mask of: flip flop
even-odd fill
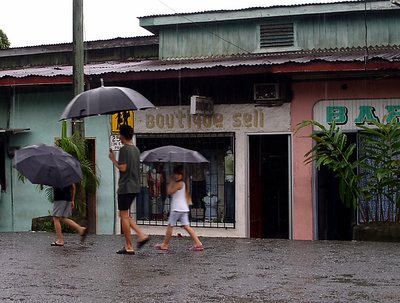
[[[150,240],[150,236],[147,237],[147,238],[141,241],[138,241],[137,244],[137,248],[140,249]]]
[[[154,247],[155,249],[163,251],[168,251],[168,248],[164,248],[163,249],[162,244],[156,244]]]
[[[204,249],[203,245],[199,246],[193,246],[188,250],[195,251],[203,251]]]
[[[62,247],[65,245],[63,244],[61,244],[57,242],[53,242],[52,241],[51,246],[55,246]]]
[[[83,242],[84,242],[87,236],[88,230],[88,228],[85,228],[84,232],[80,235],[80,241]]]
[[[118,254],[134,255],[135,253],[135,251],[127,251],[125,247],[121,249],[116,252]]]

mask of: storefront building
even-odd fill
[[[289,237],[289,231],[290,177],[290,103],[277,107],[256,107],[252,104],[231,104],[229,105],[215,105],[212,112],[208,115],[198,114],[191,114],[189,106],[171,106],[135,113],[135,128],[137,144],[142,151],[165,145],[177,145],[198,151],[211,162],[205,165],[197,164],[185,165],[190,175],[193,203],[191,217],[193,226],[203,228],[198,232],[204,235],[245,237],[248,228],[249,205],[245,203],[251,195],[248,185],[259,186],[259,178],[282,179],[276,183],[275,192],[270,188],[271,201],[278,202],[277,197],[282,196],[276,206],[286,209],[281,215],[287,224],[283,230],[285,237]],[[155,226],[165,223],[168,210],[165,206],[165,200],[157,210],[151,197],[149,216],[138,213],[139,224]],[[152,182],[160,180],[155,174],[157,170],[155,166],[145,169],[151,181],[145,182],[150,188],[149,193],[157,193],[157,190],[151,190]],[[254,155],[260,149],[271,151],[263,156],[272,159],[262,159]],[[171,171],[172,163],[163,166],[167,176]],[[254,226],[259,223],[260,218],[255,218]],[[269,144],[275,148],[263,146]],[[165,216],[158,217],[161,212]]]
[[[313,130],[309,128],[296,132],[297,124],[307,119],[333,119],[365,121],[364,117],[381,117],[381,113],[374,112],[371,107],[378,108],[377,104],[385,104],[384,110],[394,114],[399,103],[400,33],[399,8],[388,1],[375,0],[365,5],[359,1],[243,9],[239,10],[151,16],[140,18],[140,25],[154,33],[153,42],[133,39],[133,47],[140,50],[121,60],[89,62],[85,67],[85,81],[92,88],[100,85],[101,78],[106,85],[130,87],[140,92],[155,104],[158,109],[134,112],[135,142],[142,151],[170,144],[197,150],[211,162],[205,165],[187,165],[194,203],[191,212],[191,222],[200,236],[280,238],[302,240],[331,239],[349,239],[352,226],[359,222],[354,211],[342,209],[334,194],[322,186],[332,182],[331,177],[304,163],[304,156],[314,145],[308,136]],[[67,64],[60,67],[5,69],[0,72],[0,84],[8,95],[1,94],[2,107],[0,113],[2,129],[30,129],[29,134],[0,137],[4,167],[3,197],[0,206],[7,219],[17,203],[26,203],[26,196],[42,199],[24,184],[21,191],[11,189],[9,180],[16,180],[5,152],[12,146],[23,146],[40,139],[50,141],[59,133],[48,124],[56,123],[58,115],[70,99],[72,68]],[[112,166],[106,156],[111,134],[109,117],[86,119],[87,136],[93,140],[94,156],[101,171],[102,180],[96,196],[95,218],[97,233],[117,233],[117,222]],[[152,234],[164,234],[169,203],[165,191],[165,182],[174,164],[161,165],[151,164],[142,166],[142,193],[132,212],[146,231]],[[47,205],[30,202],[29,206],[18,205],[18,217],[26,221],[31,213],[39,214],[47,211]],[[191,98],[210,100],[207,106],[191,111]],[[16,219],[18,227],[14,229],[9,222],[1,230],[25,230],[27,225]],[[42,98],[35,97],[28,87],[45,87]],[[33,109],[40,106],[47,110],[32,118]],[[18,104],[18,110],[8,117],[6,111]],[[134,58],[137,53],[147,54],[140,58]],[[55,116],[50,122],[45,117]]]

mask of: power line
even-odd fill
[[[185,16],[179,16],[182,18],[190,22],[199,28],[210,34],[235,47],[247,53],[251,53],[251,51],[247,50],[236,44],[222,37],[216,33],[211,31],[203,26],[200,25],[189,18]],[[161,0],[156,0],[160,3],[171,10],[174,14],[178,14],[175,9],[174,9],[165,3]]]

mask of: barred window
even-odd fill
[[[235,228],[235,199],[234,194],[235,190],[234,165],[234,133],[206,133],[172,134],[136,134],[136,143],[141,152],[166,145],[174,145],[198,151],[211,162],[204,164],[183,164],[190,181],[190,190],[193,204],[190,208],[190,221],[192,227]],[[138,224],[145,225],[167,225],[170,205],[170,197],[166,194],[167,181],[175,163],[142,163],[141,168],[141,192],[137,198],[135,213]]]

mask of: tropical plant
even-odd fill
[[[361,191],[358,185],[359,181],[362,176],[357,174],[357,168],[358,162],[350,160],[353,154],[356,146],[354,143],[350,144],[347,143],[347,137],[335,123],[334,121],[328,129],[318,122],[313,120],[305,120],[297,125],[297,128],[296,132],[305,127],[310,126],[317,127],[318,131],[310,134],[309,137],[316,142],[312,149],[305,154],[305,163],[308,164],[314,161],[318,170],[323,165],[335,173],[339,179],[339,195],[342,202],[348,207],[352,206],[356,208],[361,192]]]
[[[315,165],[318,169],[323,165],[335,173],[339,180],[339,193],[341,201],[347,206],[359,207],[362,222],[380,222],[384,221],[395,222],[400,222],[400,125],[395,118],[387,122],[385,117],[384,122],[372,121],[367,121],[369,126],[359,126],[362,132],[360,132],[359,157],[353,155],[356,147],[355,143],[348,144],[346,134],[333,122],[328,129],[315,120],[306,120],[298,124],[296,132],[305,127],[310,126],[316,127],[318,129],[308,136],[317,143],[305,155],[305,163],[308,164],[315,161]]]
[[[4,31],[0,29],[0,49],[6,49],[10,47],[10,43],[7,36]]]
[[[399,192],[400,186],[400,125],[395,118],[387,122],[385,117],[384,122],[374,121],[369,121],[370,126],[358,126],[363,130],[361,133],[360,155],[359,166],[365,177],[361,181],[361,185],[367,193],[360,202],[360,212],[364,222],[380,221],[400,222],[400,196]]]
[[[73,156],[80,162],[82,171],[83,177],[82,181],[76,185],[76,191],[75,206],[78,211],[81,217],[86,217],[86,195],[87,193],[91,194],[95,193],[96,189],[99,184],[99,177],[97,176],[94,164],[89,160],[88,155],[88,151],[87,144],[85,140],[81,138],[79,134],[75,134],[70,137],[67,136],[67,128],[66,121],[63,121],[62,126],[62,133],[61,138],[56,140],[55,145],[61,148],[65,151]],[[52,193],[47,190],[47,195],[51,198]]]

